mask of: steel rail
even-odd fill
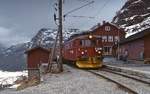
[[[131,92],[133,94],[137,94],[139,93],[134,90],[126,86],[121,83],[110,78],[104,75],[90,70],[86,70],[86,71],[91,73],[97,76],[103,77],[104,78],[122,87],[126,90],[128,90],[128,92]]]
[[[150,85],[150,81],[143,80],[139,78],[137,78],[133,76],[131,76],[127,74],[119,72],[109,69],[101,69],[104,71],[109,72],[115,74],[120,75],[124,77],[132,79],[143,83],[146,84]]]

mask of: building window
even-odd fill
[[[119,37],[117,36],[115,36],[114,39],[115,42],[119,41]]]
[[[102,36],[102,42],[107,42],[107,36]]]
[[[110,26],[105,26],[105,31],[110,31],[111,27],[110,29]]]
[[[108,42],[113,42],[113,36],[108,36]]]
[[[104,54],[107,55],[111,55],[112,53],[112,47],[106,47],[106,46],[102,49],[104,49]]]

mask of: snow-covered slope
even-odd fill
[[[16,78],[19,78],[21,76],[27,76],[27,71],[17,71],[15,72],[3,71],[0,70],[0,84],[5,85],[10,84],[14,84],[12,83],[18,79]]]
[[[124,28],[127,33],[127,36],[129,36],[139,32],[145,29],[150,28],[150,0],[128,0],[125,4],[121,9],[121,10],[117,12],[115,17],[114,17],[112,22],[123,28]]]
[[[46,28],[43,28],[40,30],[39,31],[35,37],[33,37],[30,43],[30,47],[34,47],[38,45],[43,45],[41,46],[48,48],[46,47],[51,47],[52,46],[55,39],[56,39],[57,31],[58,30]],[[71,36],[73,34],[80,32],[80,31],[75,29],[71,29],[69,30],[63,31],[63,36],[64,40],[65,40]]]

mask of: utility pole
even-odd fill
[[[62,35],[63,28],[63,24],[62,19],[63,21],[62,10],[63,5],[62,7],[63,1],[64,0],[58,0],[58,4],[59,18],[59,24],[58,28],[59,32],[59,71],[62,72],[63,70],[63,62],[62,58],[63,60],[62,55],[62,50],[63,50],[62,48],[63,44],[62,46],[63,38],[63,33]]]

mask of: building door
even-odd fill
[[[104,55],[112,55],[112,47],[107,46],[107,47],[102,48],[104,49],[104,53],[103,51]]]

